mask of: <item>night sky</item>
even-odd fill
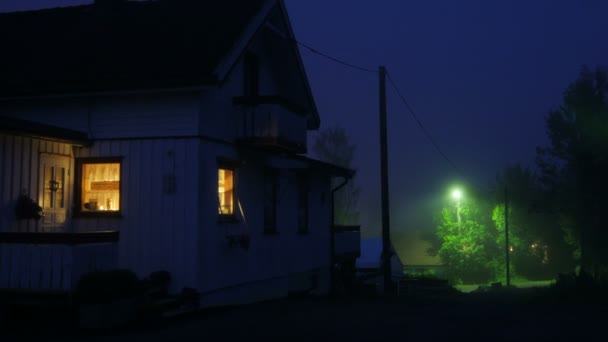
[[[333,57],[371,69],[384,65],[420,118],[445,153],[470,181],[488,185],[505,164],[519,162],[533,167],[536,146],[546,144],[544,118],[548,110],[560,105],[562,92],[577,76],[583,64],[608,66],[608,0],[440,0],[418,1],[390,0],[285,0],[297,39]],[[380,205],[379,194],[378,80],[376,74],[359,71],[332,62],[305,49],[300,49],[324,127],[340,124],[350,134],[358,149],[354,167],[358,170],[358,180],[363,189],[361,208],[364,231],[379,230]],[[440,206],[449,185],[459,181],[459,174],[435,151],[389,85],[387,89],[392,231],[432,227],[431,214]],[[93,1],[71,0],[0,0],[0,12],[88,3]]]

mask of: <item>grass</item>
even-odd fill
[[[525,279],[514,279],[511,283],[511,285],[520,288],[548,287],[554,284],[556,280],[537,280],[533,281]],[[469,293],[477,289],[481,286],[487,286],[490,284],[459,284],[453,286],[460,291],[465,293]],[[503,281],[502,283],[503,287],[505,284]]]

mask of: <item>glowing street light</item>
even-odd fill
[[[462,197],[462,191],[459,189],[454,189],[452,192],[452,197],[456,200],[460,200]]]
[[[461,201],[463,195],[461,190],[459,189],[454,189],[451,194],[452,198],[456,200],[456,209],[458,225],[458,232],[460,236],[461,234],[461,226],[460,207],[460,199]]]

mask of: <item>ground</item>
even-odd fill
[[[208,310],[188,316],[129,329],[93,335],[73,332],[65,336],[45,336],[44,340],[71,341],[162,341],[205,340],[264,341],[273,340],[308,341],[347,340],[351,341],[408,340],[412,341],[429,340],[482,340],[503,340],[507,341],[536,340],[598,339],[603,333],[608,311],[608,305],[588,300],[581,302],[569,300],[564,301],[544,298],[539,300],[531,293],[512,293],[504,290],[500,293],[431,295],[404,297],[387,297],[365,298],[344,297],[337,299],[311,298],[288,299],[231,308]],[[4,336],[0,333],[0,341],[11,341],[11,336]],[[23,335],[14,340],[22,340]]]

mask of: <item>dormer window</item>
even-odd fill
[[[259,59],[255,54],[251,53],[247,53],[245,56],[244,65],[244,96],[249,97],[255,97],[259,95]]]

